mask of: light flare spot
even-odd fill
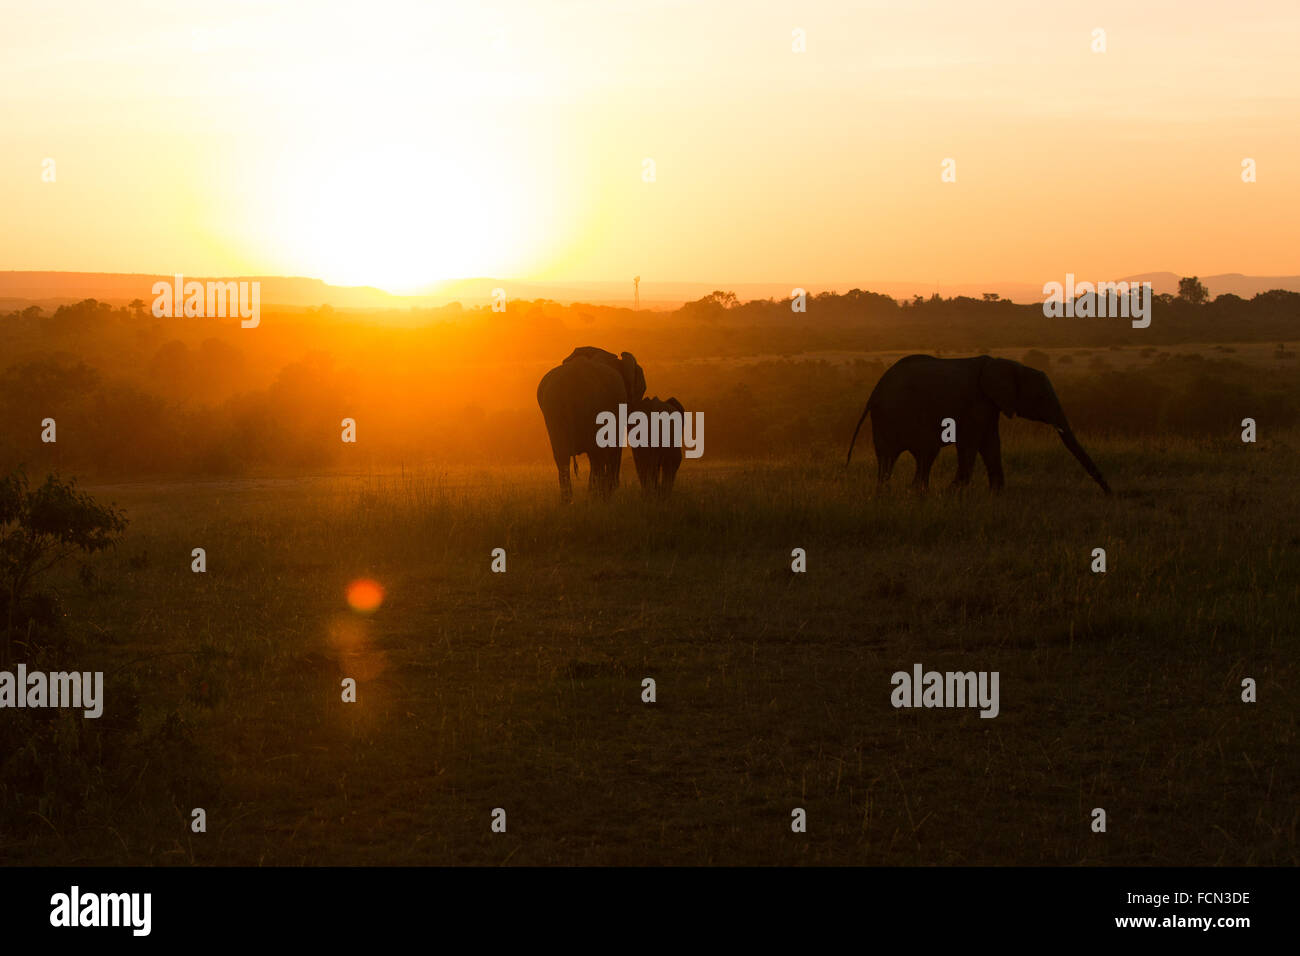
[[[379,583],[371,579],[358,579],[348,585],[346,593],[346,599],[349,606],[355,611],[365,614],[371,614],[380,607],[384,599],[384,589]]]

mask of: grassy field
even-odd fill
[[[970,491],[911,496],[905,459],[888,494],[875,496],[869,444],[847,473],[837,453],[795,461],[686,463],[671,502],[643,501],[629,459],[612,502],[578,501],[563,509],[550,467],[374,476],[104,486],[87,490],[126,509],[132,524],[121,547],[94,560],[90,584],[68,569],[56,583],[64,624],[26,653],[28,668],[106,670],[106,712],[99,721],[10,710],[3,726],[7,768],[0,784],[0,859],[7,863],[340,864],[1293,864],[1297,862],[1297,617],[1300,610],[1300,436],[1241,442],[1087,442],[1117,493],[1107,500],[1050,435],[1006,428],[1007,493],[990,497],[980,470]],[[927,669],[1000,671],[1000,716],[981,720],[975,710],[893,709],[890,676],[919,662]],[[387,600],[368,618],[346,606],[345,585],[362,576],[382,582]],[[936,488],[950,481],[956,456],[945,452],[936,468]],[[508,573],[490,573],[490,551],[507,549]],[[358,703],[341,702],[341,678],[358,680]],[[207,810],[207,833],[189,831],[192,807]],[[1259,703],[1241,702],[1242,678],[1258,681]],[[207,573],[190,572],[192,548],[207,549]],[[794,807],[807,809],[808,833],[790,832]],[[1089,571],[1094,547],[1108,552],[1107,574]],[[807,550],[807,573],[789,571],[794,547]],[[489,830],[494,807],[508,811],[506,834]],[[1089,829],[1094,806],[1107,810],[1107,833]],[[657,703],[640,701],[644,677],[657,681]]]

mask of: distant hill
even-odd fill
[[[339,309],[398,309],[439,306],[455,300],[467,306],[489,304],[494,289],[503,288],[511,299],[548,299],[565,304],[576,302],[630,308],[633,302],[632,281],[529,281],[485,277],[456,279],[433,283],[413,295],[398,295],[370,286],[340,286],[305,277],[249,276],[233,277],[261,282],[261,305],[303,310],[326,305]],[[982,283],[942,283],[933,281],[873,280],[827,284],[788,282],[657,282],[647,279],[639,286],[642,309],[671,310],[718,289],[735,292],[740,300],[785,299],[797,285],[812,294],[823,292],[843,293],[855,288],[903,299],[930,295],[980,297],[989,292],[1022,304],[1042,300],[1041,283],[998,281]],[[173,280],[169,275],[64,272],[0,271],[0,312],[35,303],[48,309],[90,298],[122,305],[137,298],[151,303],[153,283]],[[1300,276],[1263,277],[1233,273],[1199,277],[1213,296],[1230,293],[1246,298],[1273,289],[1300,291]],[[1178,273],[1152,272],[1122,277],[1123,282],[1151,281],[1155,293],[1177,293]],[[186,276],[186,280],[206,281],[220,277]],[[1097,276],[1079,275],[1078,280],[1097,280]]]
[[[1300,291],[1300,276],[1248,276],[1238,272],[1208,276],[1198,276],[1199,280],[1208,290],[1211,296],[1233,294],[1248,299],[1257,294],[1276,289],[1291,291]],[[1180,275],[1170,272],[1153,272],[1123,278],[1129,282],[1151,282],[1155,294],[1177,294]]]
[[[0,271],[0,300],[15,299],[63,304],[91,298],[116,304],[138,298],[151,303],[154,282],[174,280],[171,275],[56,272],[28,272]],[[398,298],[378,288],[332,286],[319,279],[265,276],[228,277],[185,276],[185,280],[207,281],[214,278],[235,278],[261,282],[261,304],[312,308],[326,303],[339,308],[390,308],[403,306]]]

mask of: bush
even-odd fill
[[[113,508],[100,506],[90,496],[76,492],[74,480],[64,481],[52,473],[36,490],[31,490],[25,472],[20,469],[0,480],[0,596],[6,620],[4,641],[0,648],[0,666],[8,667],[15,621],[31,586],[37,577],[76,552],[93,553],[114,545],[127,525],[124,515]]]
[[[1041,371],[1046,371],[1050,369],[1051,361],[1050,356],[1045,352],[1035,349],[1031,349],[1025,353],[1022,359],[1022,363],[1026,365]]]

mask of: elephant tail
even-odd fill
[[[869,399],[859,420],[853,434],[846,458],[846,468],[850,464],[854,446],[861,427],[867,416],[872,406],[872,400]],[[871,398],[874,399],[874,392]]]
[[[576,478],[579,474],[577,459],[578,456],[576,454],[572,456],[572,463],[573,473]]]

